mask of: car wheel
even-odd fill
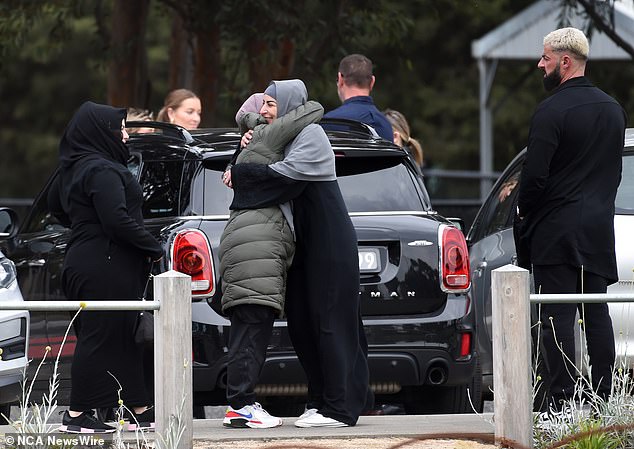
[[[456,386],[431,386],[427,385],[415,387],[404,404],[405,411],[409,414],[456,414],[482,412],[483,403],[482,400],[482,372],[479,360],[476,363],[476,369],[473,377],[470,383]]]

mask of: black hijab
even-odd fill
[[[122,108],[116,108],[106,105],[98,104],[91,102],[85,102],[78,109],[69,123],[60,142],[60,164],[62,168],[69,168],[77,161],[85,158],[92,159],[103,158],[126,165],[130,155],[128,149],[122,141],[121,124],[126,115],[126,110]]]

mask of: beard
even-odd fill
[[[549,92],[551,91],[560,85],[562,78],[558,64],[555,69],[549,74],[546,74],[543,78],[543,83],[545,90]]]

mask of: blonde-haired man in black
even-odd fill
[[[537,107],[530,124],[527,155],[521,175],[516,226],[517,247],[520,264],[533,270],[536,292],[541,293],[605,293],[608,286],[618,280],[615,251],[614,224],[614,204],[617,188],[620,183],[626,114],[617,101],[596,87],[584,76],[589,50],[588,42],[583,32],[574,28],[561,28],[544,37],[544,49],[537,67],[544,72],[544,87],[554,93]],[[605,399],[610,393],[615,355],[614,335],[607,304],[593,304],[559,303],[542,305],[541,313],[543,364],[547,378],[551,406],[559,408],[562,400],[571,399],[575,390],[575,351],[574,338],[575,314],[578,309],[585,329],[594,390]]]

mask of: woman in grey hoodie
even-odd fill
[[[291,229],[292,219],[288,205],[275,205],[259,208],[239,208],[232,204],[230,217],[220,240],[219,252],[222,281],[222,311],[230,316],[229,357],[227,376],[227,397],[229,405],[223,424],[229,427],[269,428],[282,424],[280,418],[270,416],[256,401],[255,388],[265,359],[275,317],[283,314],[287,272],[293,258],[295,245]],[[251,112],[243,114],[238,113],[238,123],[242,131],[253,130],[250,143],[237,155],[235,162],[266,164],[278,161],[283,158],[285,146],[305,127],[320,120],[324,111],[319,103],[312,101],[307,102],[307,96],[286,97],[282,95],[277,103],[279,118],[270,124],[259,114]]]
[[[294,424],[299,427],[338,427],[355,425],[360,414],[373,407],[373,396],[369,386],[369,373],[367,361],[367,343],[361,319],[358,290],[359,280],[357,238],[337,182],[333,149],[323,129],[314,123],[305,127],[287,147],[284,160],[271,164],[237,163],[230,169],[234,191],[233,208],[257,208],[281,204],[292,200],[296,247],[293,263],[288,273],[285,308],[290,336],[308,379],[308,396],[307,411]],[[268,100],[285,99],[306,96],[306,88],[301,80],[272,81],[267,89],[261,114],[275,120],[274,114],[266,109]]]

